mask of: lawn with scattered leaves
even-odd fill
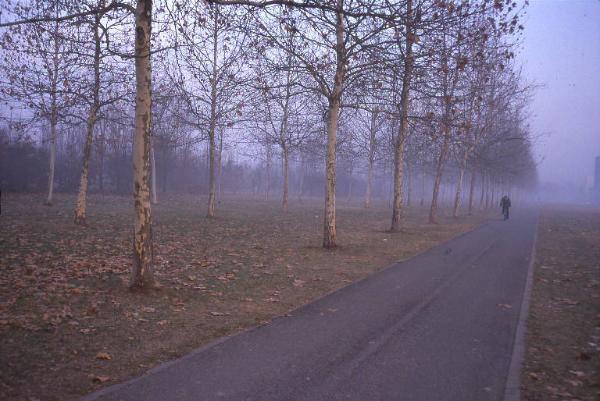
[[[59,194],[53,207],[43,206],[43,195],[3,194],[0,238],[0,399],[23,400],[73,400],[94,390],[135,376],[162,362],[178,357],[216,338],[268,322],[273,318],[387,266],[392,262],[410,257],[475,226],[484,219],[483,215],[443,219],[439,225],[426,224],[426,209],[417,207],[407,209],[403,221],[403,232],[396,234],[387,233],[392,211],[383,206],[365,209],[356,204],[340,204],[338,210],[339,248],[330,252],[320,247],[323,220],[322,201],[292,203],[289,213],[282,212],[277,201],[226,199],[219,207],[216,219],[205,218],[205,199],[186,195],[165,197],[154,208],[155,274],[163,289],[147,293],[133,293],[127,290],[131,261],[133,200],[129,197],[92,195],[89,199],[88,227],[75,226],[72,221],[75,196]]]

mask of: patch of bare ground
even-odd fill
[[[584,400],[591,401],[600,399],[600,208],[553,206],[544,208],[540,218],[530,313],[528,321],[527,347],[522,375],[522,399],[529,401],[568,400]]]
[[[227,200],[220,206],[216,219],[205,218],[205,199],[188,196],[167,196],[154,209],[155,268],[162,290],[145,294],[128,292],[132,229],[132,202],[129,197],[91,196],[89,200],[88,228],[72,224],[74,196],[57,196],[54,207],[43,206],[43,196],[3,194],[0,238],[0,400],[73,400],[97,389],[141,374],[156,365],[183,355],[216,338],[269,322],[273,318],[387,266],[392,262],[410,257],[479,224],[484,216],[444,218],[439,226],[426,224],[426,209],[417,208],[407,209],[402,234],[387,233],[391,214],[386,207],[365,208],[341,204],[338,211],[339,248],[330,252],[320,247],[323,215],[321,201],[292,204],[289,213],[281,212],[278,202],[262,202],[250,200]]]

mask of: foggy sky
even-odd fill
[[[531,107],[531,127],[533,135],[543,135],[536,141],[535,150],[541,163],[539,167],[540,181],[581,186],[593,175],[594,158],[600,155],[600,0],[533,0],[528,7],[523,42],[520,58],[526,80],[545,85],[537,91]]]

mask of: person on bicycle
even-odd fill
[[[509,219],[509,209],[511,205],[511,203],[510,198],[507,196],[509,195],[505,195],[501,198],[500,205],[502,208],[502,213],[504,217],[504,221]]]

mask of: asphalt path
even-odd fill
[[[504,400],[507,386],[518,372],[514,350],[519,341],[521,314],[537,224],[537,211],[514,211],[509,221],[492,221],[413,258],[397,264],[292,312],[289,316],[277,318],[269,324],[217,341],[182,358],[155,368],[140,378],[104,389],[85,398],[86,401],[189,401],[193,400],[280,401],[360,400],[453,401]]]

